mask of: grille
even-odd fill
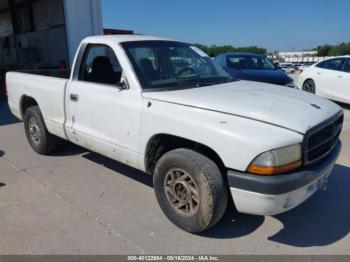
[[[305,154],[306,154],[305,158],[307,164],[313,163],[327,156],[332,150],[335,146],[337,142],[341,132],[343,125],[344,118],[343,114],[327,121],[320,126],[322,127],[316,127],[316,129],[312,129],[310,133],[307,135],[306,144],[306,150]]]

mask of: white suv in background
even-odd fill
[[[343,56],[322,61],[307,68],[300,74],[298,81],[298,87],[303,90],[312,93],[337,101],[346,103],[350,104],[350,56]]]

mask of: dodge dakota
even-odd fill
[[[15,116],[24,122],[25,133],[31,147],[39,154],[48,154],[57,148],[62,140],[66,140],[152,175],[156,197],[163,212],[175,225],[189,232],[198,233],[206,230],[216,224],[224,215],[230,195],[238,212],[259,215],[275,215],[289,210],[299,205],[320,189],[324,189],[341,149],[339,137],[343,123],[343,111],[339,106],[327,100],[308,93],[276,85],[232,79],[226,72],[201,50],[190,44],[179,41],[156,37],[136,35],[88,37],[82,41],[75,57],[71,72],[50,70],[40,71],[9,72],[6,77],[10,110]]]

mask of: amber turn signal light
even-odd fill
[[[298,160],[300,161],[293,162],[285,165],[279,166],[262,166],[254,164],[254,163],[250,165],[247,171],[250,173],[260,175],[275,175],[285,173],[296,169],[302,166],[302,161]]]

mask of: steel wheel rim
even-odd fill
[[[36,119],[33,117],[34,118],[30,118],[29,123],[29,134],[31,138],[32,141],[36,144],[40,144],[41,140],[41,132],[38,124]]]
[[[164,186],[166,196],[172,208],[179,214],[183,216],[187,217],[195,215],[198,210],[200,204],[200,200],[198,188],[197,184],[187,171],[179,168],[175,168],[170,170],[169,170],[165,177]]]

